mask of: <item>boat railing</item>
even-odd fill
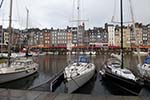
[[[81,72],[87,70],[87,68],[90,68],[88,63],[85,67],[80,70]]]

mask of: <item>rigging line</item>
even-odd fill
[[[72,13],[72,21],[74,19],[74,15],[75,5],[75,0],[73,0],[73,4]]]
[[[129,0],[130,6],[130,10],[133,23],[133,30],[136,40],[136,45],[139,46],[139,38],[136,34],[135,25],[135,21],[133,9],[133,5],[131,0]],[[139,53],[140,52],[140,48],[139,47],[137,48],[138,54],[138,58],[140,65],[141,63],[141,57]]]
[[[16,2],[16,14],[19,20],[18,23],[21,27],[22,25],[21,26],[21,21],[22,21],[19,13],[19,9],[18,0],[16,0],[15,4]]]
[[[118,17],[116,14],[117,8],[117,1],[115,0],[114,2],[114,6],[113,15],[111,21],[112,23],[117,24],[122,23],[119,21],[117,21]],[[132,20],[128,20],[130,21],[123,21],[124,24],[132,23]],[[126,9],[127,9],[127,8],[126,7]]]
[[[80,15],[82,20],[82,17],[84,17],[84,0],[81,0],[81,10]]]
[[[22,0],[22,2],[25,6],[26,7],[27,3],[26,3],[28,0],[26,0],[24,1],[24,0]],[[25,2],[25,1],[27,1]]]
[[[22,20],[22,24],[23,23],[25,28],[27,27],[27,16],[29,15],[25,14],[28,13],[27,10],[30,11],[28,10],[29,8],[29,4],[30,4],[28,0],[23,1],[25,0],[22,1],[24,5],[24,14],[25,18],[24,19],[23,17],[24,21],[26,20],[26,22],[24,22]],[[29,17],[28,18],[28,26],[29,24]]]
[[[3,20],[4,16],[4,12],[2,10],[2,13],[0,15],[2,14],[2,25],[4,25],[4,21]],[[0,10],[2,7],[3,4],[4,6],[4,0],[2,0],[0,4]]]
[[[81,15],[80,13],[81,19],[85,17],[86,16],[84,3],[85,0],[82,0],[81,3]],[[85,18],[85,20],[81,20],[82,22],[82,24],[83,22],[85,26],[85,22],[86,23],[86,27],[90,25],[88,25],[87,24],[89,24],[88,21],[89,23],[89,18]]]
[[[28,17],[30,6],[29,8],[29,4],[30,4],[28,0],[24,0],[26,1],[23,0],[24,6],[25,4],[24,8],[25,8],[24,12],[25,10],[25,15],[23,15],[27,17],[23,18],[26,20],[26,22],[24,22],[25,26],[26,29],[29,25],[29,16]],[[27,24],[28,24],[28,25],[27,26]],[[28,20],[28,21],[27,21],[27,20]]]
[[[36,27],[34,28],[38,27],[42,27],[42,24],[37,20],[33,18],[29,17],[28,21],[28,25],[30,25],[30,27]],[[28,5],[34,3],[32,1],[32,0],[31,1],[27,0],[24,1],[24,0],[23,1],[25,5],[26,5],[28,6],[24,6],[26,7],[25,10],[26,8],[30,9],[32,8]],[[30,11],[30,16],[32,16],[31,9]],[[25,3],[25,1],[26,1],[26,2]]]
[[[71,23],[72,28],[74,25],[72,21],[73,19],[74,21],[74,17],[75,15],[74,14],[75,10],[74,12],[75,8],[75,0],[72,0],[72,7],[73,5],[72,10],[71,19],[69,20],[72,20],[68,22],[72,22]]]
[[[2,0],[0,4],[0,9],[2,7],[4,0]]]
[[[0,15],[2,15],[2,18],[1,21],[4,23],[2,25],[7,25],[7,23],[6,22],[4,22],[4,20],[2,19],[7,18],[8,16],[6,16],[8,14],[9,11],[8,9],[8,6],[7,6],[9,2],[8,0],[3,0],[3,4],[2,4],[3,6],[2,5],[0,9],[1,9],[1,14]],[[5,7],[4,7],[5,6]],[[2,8],[2,9],[1,8]]]

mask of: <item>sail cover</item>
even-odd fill
[[[144,59],[144,64],[150,64],[150,56],[146,56],[145,61]]]
[[[79,62],[85,63],[89,63],[90,61],[88,60],[90,60],[88,56],[80,56],[79,58]]]

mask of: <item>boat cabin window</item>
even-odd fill
[[[112,63],[113,67],[118,68],[120,68],[121,64],[120,66],[120,63]]]
[[[120,63],[115,62],[111,64],[117,65],[120,65]]]
[[[13,62],[12,65],[26,65],[22,62]]]
[[[147,64],[150,64],[150,60],[149,61],[148,59]]]
[[[123,71],[124,74],[131,74],[131,72],[129,71]]]

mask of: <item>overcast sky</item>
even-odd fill
[[[77,0],[13,0],[13,27],[18,28],[23,28],[25,27],[26,19],[26,8],[28,8],[30,12],[29,17],[29,27],[49,28],[51,27],[58,28],[64,28],[67,26],[75,25],[77,23],[72,23],[71,21],[73,18],[76,19],[76,10],[75,6],[77,5],[73,6],[73,1],[77,3]],[[119,4],[120,0],[81,0],[81,19],[88,20],[86,23],[86,27],[91,27],[91,28],[95,26],[98,27],[103,27],[106,22],[111,24],[111,19],[113,15],[117,17],[116,18],[115,21],[119,21],[119,11]],[[150,0],[132,0],[133,4],[133,6],[135,21],[140,22],[146,24],[150,23],[150,10],[149,12],[150,6]],[[11,0],[4,0],[4,4],[0,10],[0,24],[2,24],[6,27],[8,26],[9,2]],[[124,2],[124,13],[125,21],[127,21],[131,20],[131,15],[129,12],[129,4],[128,0],[123,0]]]

